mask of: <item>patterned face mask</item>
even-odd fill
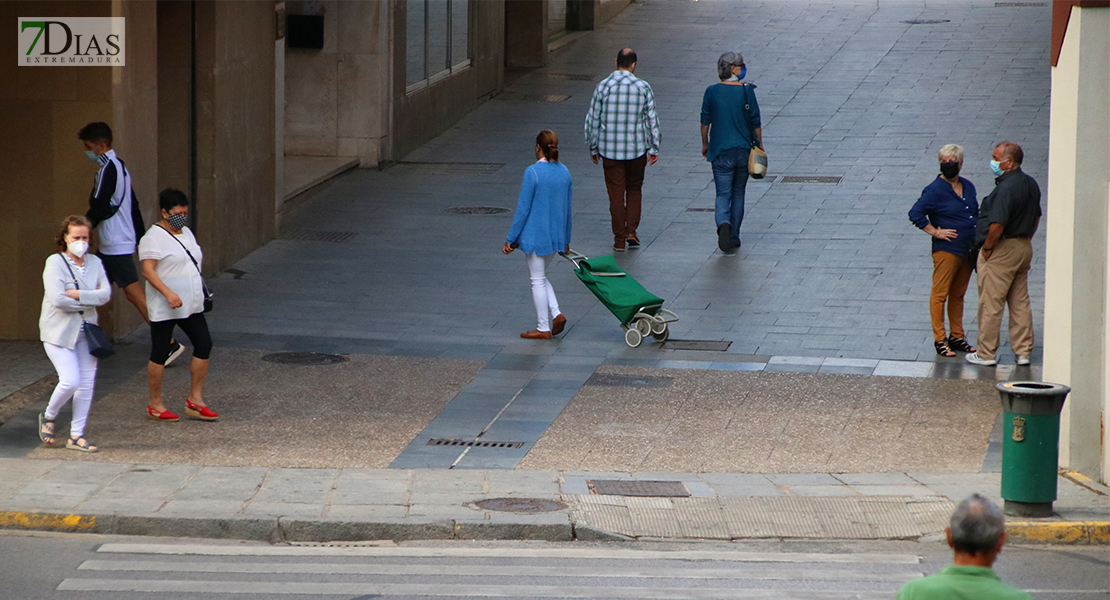
[[[183,214],[171,214],[167,216],[167,220],[169,224],[172,228],[176,230],[180,230],[184,228],[187,224],[187,215]]]

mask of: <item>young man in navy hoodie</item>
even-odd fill
[[[133,257],[138,241],[145,232],[145,227],[132,184],[131,175],[112,148],[113,135],[109,126],[101,121],[88,124],[79,131],[78,137],[83,143],[87,158],[99,165],[86,216],[99,231],[99,249],[97,253],[102,262],[109,280],[123,290],[127,298],[136,308],[145,321],[149,322],[145,294],[139,280]],[[167,364],[182,354],[184,349],[180,343],[174,342],[174,347]]]

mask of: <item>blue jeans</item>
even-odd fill
[[[716,191],[715,206],[715,221],[717,227],[726,222],[731,225],[731,241],[735,244],[739,244],[739,231],[744,217],[746,184],[748,177],[748,163],[750,148],[738,147],[722,151],[711,163]]]

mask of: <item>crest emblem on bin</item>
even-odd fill
[[[1022,442],[1025,438],[1025,418],[1018,416],[1013,417],[1012,438],[1015,442]]]

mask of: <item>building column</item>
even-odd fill
[[[1106,111],[1106,98],[1110,96],[1110,44],[1104,32],[1110,31],[1110,3],[1085,7],[1077,2],[1054,15],[1054,28],[1067,28],[1059,39],[1058,58],[1052,72],[1047,223],[1044,364],[1044,380],[1068,384],[1073,389],[1062,414],[1059,464],[1105,482],[1110,480],[1110,468],[1105,449],[1105,434],[1110,425],[1106,396],[1110,395],[1110,236],[1110,177],[1105,166],[1110,163],[1110,111]]]

